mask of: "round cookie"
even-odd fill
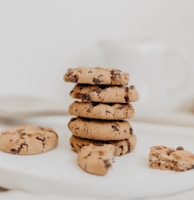
[[[92,144],[97,146],[101,146],[105,144],[110,144],[114,146],[115,146],[115,150],[114,155],[117,156],[121,156],[131,152],[134,150],[136,145],[137,139],[135,134],[132,134],[130,138],[128,139],[116,141],[104,141],[94,140],[82,138],[77,137],[72,135],[70,138],[70,143],[73,150],[78,153],[83,146],[88,146],[86,145]]]
[[[121,140],[128,139],[131,137],[133,130],[130,124],[127,120],[120,121],[112,120],[98,120],[85,118],[77,117],[78,118],[73,118],[69,121],[68,126],[73,135],[78,137],[96,140],[100,140],[104,141],[111,140]]]
[[[46,152],[56,147],[58,142],[58,136],[56,132],[53,129],[44,127],[35,126],[27,125],[23,125],[25,126],[21,126],[9,128],[1,132],[0,137],[0,149],[1,151],[13,154],[26,155],[38,154],[41,153]]]
[[[113,69],[98,67],[79,67],[75,68],[69,68],[65,74],[64,77],[64,81],[69,82],[86,84],[97,85],[127,85],[129,80],[129,74],[117,69]]]
[[[128,103],[118,104],[120,103],[114,103],[110,104],[89,102],[84,102],[74,101],[69,107],[69,113],[76,116],[81,117],[96,119],[113,120],[120,120],[132,118],[134,115],[134,109],[132,105]]]
[[[131,85],[132,86],[121,86],[101,85],[92,85],[76,84],[73,89],[70,93],[71,97],[74,98],[80,99],[85,102],[93,102],[112,103],[124,103],[133,102],[137,101],[139,97],[136,89],[135,86]]]
[[[95,146],[91,144],[87,146],[84,146],[79,152],[77,156],[77,162],[80,167],[87,172],[92,174],[99,175],[106,175],[111,167],[112,167],[112,165],[114,157],[114,146],[112,145],[108,145],[108,144],[101,146]]]

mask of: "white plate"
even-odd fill
[[[116,157],[113,167],[106,176],[98,176],[86,173],[76,164],[76,153],[73,152],[69,144],[69,138],[71,134],[67,127],[69,117],[48,117],[24,122],[27,123],[49,126],[55,129],[59,135],[59,143],[57,148],[49,152],[40,155],[26,156],[11,155],[6,153],[0,152],[0,185],[15,189],[20,189],[33,192],[41,192],[54,193],[78,196],[103,197],[117,198],[126,197],[130,198],[134,197],[139,198],[171,194],[194,188],[194,170],[183,172],[166,171],[150,169],[148,166],[148,155],[150,146],[155,145],[164,145],[173,147],[182,146],[189,151],[194,152],[194,129],[190,128],[170,126],[154,125],[131,122],[135,133],[138,139],[137,146],[134,152],[121,157]],[[6,126],[1,126],[2,130]]]

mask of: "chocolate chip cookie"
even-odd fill
[[[78,137],[96,140],[100,140],[104,141],[111,140],[121,140],[128,139],[132,136],[133,130],[130,124],[127,120],[122,120],[118,121],[114,120],[99,120],[84,118],[76,117],[78,118],[72,118],[68,124],[68,126],[73,135]]]
[[[115,149],[113,145],[108,145],[108,144],[101,146],[95,146],[91,144],[90,145],[82,147],[77,156],[77,162],[80,167],[87,172],[93,174],[98,175],[102,175],[100,176],[106,175],[112,166],[113,161],[114,157],[114,151]]]
[[[121,103],[136,102],[138,99],[139,98],[138,93],[135,87],[136,86],[131,85],[131,86],[121,86],[101,85],[94,85],[80,84],[76,84],[73,89],[70,93],[71,97],[74,98],[80,99],[85,102],[93,102],[112,103]]]
[[[150,148],[149,159],[149,164],[150,168],[165,170],[182,171],[184,171],[189,170],[194,168],[194,154],[191,153],[183,149],[185,148],[181,147],[177,147],[176,149],[164,146],[153,146]]]
[[[134,115],[134,110],[133,106],[129,103],[121,103],[123,104],[115,103],[104,103],[88,102],[84,102],[74,101],[69,107],[69,113],[76,116],[81,117],[96,119],[113,120],[120,120],[132,118]]]
[[[13,154],[26,155],[37,154],[49,151],[49,150],[53,149],[57,146],[58,140],[58,136],[56,132],[53,129],[44,127],[25,125],[26,126],[21,126],[9,128],[1,132],[0,137],[0,149],[1,151]]]
[[[92,144],[96,146],[103,146],[105,144],[110,144],[114,146],[115,146],[114,156],[121,156],[131,152],[135,149],[137,139],[135,134],[132,134],[130,138],[129,139],[114,141],[106,141],[94,140],[82,138],[77,137],[72,135],[70,138],[70,143],[73,150],[78,153],[83,146],[88,146],[86,145]]]
[[[113,69],[98,67],[79,67],[75,68],[69,68],[65,74],[64,77],[64,81],[68,82],[85,84],[98,85],[127,85],[129,80],[129,74],[117,69]]]

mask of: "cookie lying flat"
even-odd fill
[[[53,129],[49,128],[35,126],[25,125],[26,126],[21,126],[10,128],[6,130],[1,132],[0,139],[0,149],[1,151],[13,154],[26,155],[37,154],[49,151],[57,146],[58,138],[57,134]]]
[[[136,89],[135,86],[117,86],[97,85],[92,85],[76,84],[73,89],[70,93],[71,97],[79,99],[86,102],[95,102],[114,103],[124,103],[133,102],[137,101],[139,97]]]
[[[81,117],[96,119],[113,120],[120,120],[132,118],[134,115],[134,109],[132,105],[128,103],[119,104],[119,103],[110,104],[89,102],[84,102],[74,101],[69,107],[69,113],[76,116]]]
[[[176,149],[167,147],[165,146],[154,146],[150,148],[149,159],[149,166],[152,168],[164,170],[183,171],[189,170],[194,168],[194,154],[191,153],[187,151],[185,151],[183,147],[177,147]]]
[[[130,138],[133,131],[131,126],[127,120],[123,121],[113,121],[89,119],[77,117],[78,118],[72,118],[68,124],[68,126],[73,135],[78,137],[96,140],[100,140],[104,141],[111,140],[121,140],[128,139]]]
[[[103,146],[105,144],[110,144],[116,147],[115,148],[114,156],[121,156],[131,152],[135,149],[136,144],[137,140],[135,134],[134,134],[128,139],[116,141],[103,141],[87,139],[77,137],[72,135],[70,138],[70,143],[73,150],[78,153],[83,146],[88,146],[86,145],[92,144],[96,146]]]
[[[84,170],[89,173],[97,175],[106,175],[111,167],[112,167],[112,165],[114,157],[114,149],[115,149],[113,145],[94,146],[93,144],[86,146],[82,147],[78,154],[77,159],[78,165]]]
[[[64,76],[64,81],[69,82],[86,84],[99,85],[103,84],[108,85],[127,85],[129,80],[129,74],[127,73],[125,73],[117,69],[111,69],[99,67],[78,67],[76,68],[69,68]]]

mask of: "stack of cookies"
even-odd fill
[[[72,134],[70,141],[73,151],[80,152],[81,148],[90,144],[97,146],[101,146],[105,144],[110,144],[115,146],[114,156],[119,156],[124,155],[132,151],[136,145],[136,137],[129,121],[134,115],[134,108],[131,103],[138,100],[138,94],[134,86],[128,86],[129,78],[129,74],[116,69],[112,69],[97,67],[79,67],[73,69],[69,68],[64,76],[64,81],[69,82],[76,83],[73,89],[70,93],[71,97],[77,99],[69,107],[69,113],[76,116],[69,121],[68,126]]]

